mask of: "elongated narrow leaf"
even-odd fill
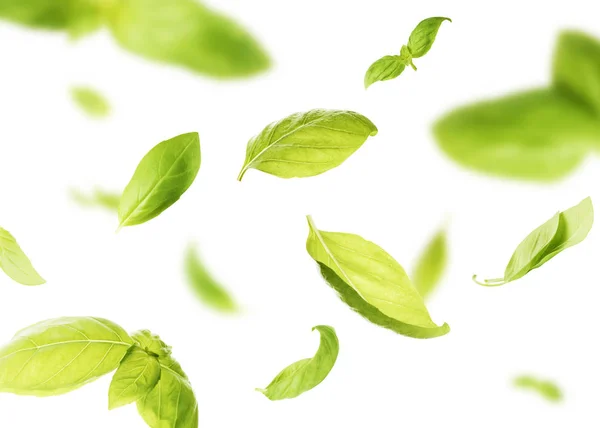
[[[320,325],[312,328],[320,332],[320,345],[314,357],[301,360],[294,363],[282,370],[265,389],[256,388],[271,400],[278,400],[296,397],[301,394],[312,389],[321,383],[327,376],[335,364],[339,351],[339,344],[337,336],[333,327]]]
[[[238,177],[240,181],[248,169],[253,168],[283,178],[315,176],[340,165],[364,143],[368,137],[377,135],[377,128],[369,119],[357,113],[349,111],[316,109],[303,113],[297,113],[269,125],[260,133],[249,141],[244,164]]]
[[[0,268],[11,278],[15,281],[23,285],[39,285],[46,282],[37,272],[32,265],[29,259],[24,253],[12,235],[6,230],[0,227]]]
[[[391,329],[399,333],[414,337],[430,337],[439,336],[439,332],[447,333],[449,329],[448,325],[437,326],[432,320],[421,296],[412,284],[402,267],[387,253],[377,245],[353,234],[319,231],[309,215],[309,234],[306,245],[307,251],[316,262],[327,267],[362,299],[368,306],[349,305],[367,319],[378,318],[378,313],[373,313],[370,307],[374,308],[386,317],[403,324],[410,325],[416,330],[426,330],[421,334],[403,330],[401,325]],[[355,301],[354,296],[344,291],[338,292],[344,301]],[[386,322],[383,320],[375,324],[381,325]],[[331,285],[338,290],[339,286]]]
[[[399,76],[405,69],[406,65],[399,56],[393,55],[389,55],[381,58],[373,63],[366,72],[364,79],[364,83],[365,89],[374,83],[380,81],[390,80]]]
[[[532,376],[518,376],[514,381],[514,385],[519,388],[534,391],[547,400],[553,402],[559,402],[564,398],[559,387],[554,382],[538,379]]]
[[[550,219],[532,232],[521,242],[513,254],[506,268],[503,278],[492,279],[478,282],[482,285],[493,286],[503,285],[522,277],[532,270],[538,268],[564,250],[581,242],[585,239],[592,227],[594,215],[592,202],[589,196],[575,206],[556,214]]]
[[[420,256],[415,267],[413,277],[413,281],[416,288],[424,299],[429,296],[438,284],[445,270],[447,262],[447,242],[445,230],[440,230],[427,245]]]
[[[424,56],[431,48],[434,42],[440,27],[444,21],[452,22],[450,18],[442,17],[433,17],[425,19],[418,24],[412,32],[409,38],[408,48],[413,58],[418,58]]]
[[[589,109],[560,92],[550,89],[540,89],[482,102],[457,109],[439,120],[434,127],[434,133],[439,146],[451,158],[463,166],[494,175],[540,181],[550,181],[560,179],[575,169],[590,150],[600,144],[600,123]]]
[[[101,189],[95,189],[87,195],[77,190],[71,190],[71,197],[75,202],[84,207],[100,207],[113,212],[118,212],[121,196],[119,193],[105,191]]]
[[[136,400],[141,399],[152,390],[159,380],[161,372],[158,356],[151,355],[139,347],[134,345],[128,352],[121,362],[112,379],[109,390],[109,409],[112,409],[135,402]]]
[[[134,173],[121,198],[119,208],[119,215],[120,227],[141,224],[157,216],[177,201],[192,184],[200,168],[201,158],[199,137],[197,133],[187,133],[162,142],[157,145],[144,156]]]
[[[94,89],[86,87],[73,87],[71,90],[71,95],[73,100],[79,108],[80,108],[89,116],[93,118],[102,118],[108,116],[110,113],[110,106],[106,98]]]
[[[23,395],[46,396],[62,394],[76,389],[115,369],[133,343],[128,334],[119,326],[105,319],[90,317],[65,317],[40,322],[18,332],[11,341],[0,349],[0,391]]]
[[[195,0],[172,0],[166,1],[144,0],[120,0],[114,7],[109,22],[112,35],[121,46],[131,52],[149,59],[184,67],[195,72],[219,78],[233,78],[249,76],[263,71],[270,67],[270,59],[254,37],[231,19],[204,6]]]
[[[221,284],[217,282],[207,270],[200,259],[194,247],[190,246],[187,251],[185,262],[185,268],[189,284],[193,289],[201,300],[208,306],[220,311],[227,312],[234,312],[238,309],[234,300]]]

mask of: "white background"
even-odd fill
[[[177,69],[148,62],[119,49],[105,31],[72,45],[64,35],[35,32],[0,21],[0,225],[12,232],[48,283],[39,287],[23,287],[0,274],[0,342],[8,341],[17,330],[43,319],[69,315],[92,315],[108,318],[130,330],[149,328],[169,343],[192,382],[200,406],[200,427],[500,427],[596,427],[600,422],[598,323],[600,231],[594,229],[586,240],[515,283],[491,290],[470,282],[471,274],[498,277],[518,242],[555,212],[569,207],[589,195],[600,203],[598,160],[591,156],[574,175],[552,186],[488,178],[462,169],[441,155],[430,133],[434,119],[461,103],[547,83],[554,40],[560,29],[572,27],[599,35],[594,1],[335,1],[222,0],[213,4],[243,22],[265,45],[276,63],[270,72],[246,81],[217,82]],[[449,323],[453,331],[445,337],[429,340],[410,339],[375,326],[350,311],[323,282],[304,247],[309,212],[322,230],[353,232],[380,244],[409,271],[422,247],[448,216],[451,264],[438,293],[428,302],[434,320]],[[313,108],[351,109],[368,116],[381,131],[340,167],[315,178],[283,180],[251,169],[240,183],[236,181],[248,139],[273,120]],[[68,188],[122,190],[145,152],[162,140],[191,130],[201,133],[202,166],[195,183],[178,203],[149,223],[115,232],[118,220],[109,213],[79,208],[69,200]],[[110,375],[67,395],[46,399],[0,394],[0,427],[145,427],[134,405],[108,412],[107,397]],[[336,365],[323,384],[295,399],[272,403],[253,388],[266,386],[284,366],[313,354],[318,344],[317,323],[335,326],[342,348]],[[432,50],[396,80],[363,88],[363,72],[380,56],[397,53],[416,24],[428,16],[450,16],[454,23],[444,23]],[[245,310],[240,316],[224,317],[202,306],[186,286],[182,268],[183,251],[189,241],[196,241],[213,272],[234,294]],[[115,113],[106,121],[89,120],[71,102],[67,89],[76,83],[96,87],[110,99]],[[524,372],[555,380],[564,388],[565,403],[553,405],[532,394],[514,390],[510,379]]]

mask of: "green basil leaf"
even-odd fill
[[[6,230],[0,227],[0,268],[11,278],[15,281],[23,285],[40,285],[46,282],[37,272],[32,265],[29,259],[24,253],[12,235]]]
[[[540,89],[478,103],[457,109],[439,120],[434,127],[435,136],[440,147],[451,158],[464,166],[490,174],[528,180],[549,181],[560,179],[575,169],[593,146],[600,144],[600,121],[587,109],[564,94],[551,89]]]
[[[564,398],[559,387],[554,383],[550,381],[538,379],[532,376],[525,375],[517,377],[514,381],[514,385],[519,388],[530,390],[536,392],[545,399],[552,402],[559,402]]]
[[[106,191],[99,189],[94,189],[91,193],[87,195],[73,189],[70,193],[73,200],[74,201],[83,207],[101,207],[113,212],[118,212],[121,196],[120,194]]]
[[[177,201],[192,184],[200,168],[201,158],[199,137],[197,133],[187,133],[162,142],[157,145],[146,154],[137,167],[132,178],[126,187],[121,198],[119,208],[119,215],[120,227],[141,224],[157,216]]]
[[[364,83],[365,89],[375,82],[389,80],[396,78],[404,71],[406,65],[399,56],[385,56],[374,62],[367,71],[364,78]]]
[[[409,38],[408,48],[411,53],[413,58],[418,58],[424,56],[431,48],[434,42],[440,27],[443,22],[446,21],[452,22],[450,18],[442,17],[433,17],[425,19],[418,24],[412,32]]]
[[[74,102],[89,116],[95,118],[102,118],[108,116],[110,113],[110,106],[105,98],[98,92],[91,88],[85,87],[73,87],[71,90],[71,95]]]
[[[309,234],[306,245],[307,250],[311,257],[318,263],[326,266],[330,269],[345,283],[350,287],[369,305],[375,308],[385,316],[404,324],[426,329],[439,329],[450,331],[446,324],[440,328],[432,320],[421,296],[412,284],[402,267],[387,253],[377,245],[353,234],[319,231],[309,215]]]
[[[270,65],[270,59],[258,42],[242,27],[230,19],[200,4],[194,0],[171,0],[167,1],[141,0],[121,0],[114,8],[110,21],[110,26],[113,36],[120,45],[131,52],[152,60],[178,65],[199,73],[221,78],[227,78],[249,76],[266,70]]]
[[[513,254],[506,268],[503,278],[485,280],[484,282],[478,282],[475,275],[473,279],[481,285],[490,286],[499,286],[522,277],[532,270],[538,268],[562,251],[583,241],[591,230],[593,223],[593,207],[591,199],[587,197],[575,206],[556,214],[550,219],[532,232],[521,242]]]
[[[131,336],[135,343],[142,349],[148,353],[156,356],[160,358],[167,357],[171,354],[171,347],[167,345],[162,341],[158,335],[153,335],[150,331],[146,330],[140,330],[133,333]]]
[[[187,251],[185,259],[185,268],[187,277],[189,283],[200,299],[207,305],[217,310],[224,312],[234,312],[238,309],[236,303],[223,286],[214,279],[203,264],[194,248],[190,246]]]
[[[119,326],[105,319],[90,317],[64,317],[40,322],[18,332],[11,341],[0,349],[0,391],[23,395],[46,396],[62,394],[76,389],[95,379],[116,369],[133,342],[127,333]]]
[[[584,33],[572,31],[565,31],[559,35],[554,57],[553,72],[553,82],[555,86],[572,94],[577,98],[583,101],[593,109],[596,114],[600,116],[600,42]]]
[[[339,351],[339,344],[337,336],[333,327],[322,325],[312,327],[320,332],[320,345],[314,357],[301,360],[294,363],[282,370],[265,389],[257,388],[256,390],[262,393],[271,400],[278,400],[292,398],[296,397],[303,393],[312,389],[321,383],[325,379],[332,369],[336,361]]]
[[[109,409],[113,409],[125,405],[129,404],[143,398],[146,394],[150,392],[158,382],[160,377],[161,371],[160,365],[157,357],[149,354],[139,347],[134,345],[128,352],[121,362],[112,379],[109,390]]]
[[[368,137],[376,135],[378,131],[374,124],[367,118],[357,113],[349,111],[316,109],[303,113],[296,113],[269,125],[260,133],[249,141],[244,164],[238,178],[240,182],[247,169],[252,168],[283,178],[315,176],[340,165],[364,143]]]
[[[440,230],[430,241],[421,254],[417,262],[412,278],[416,288],[424,299],[428,297],[438,284],[445,270],[447,262],[447,242],[445,230]]]

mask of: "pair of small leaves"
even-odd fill
[[[318,385],[325,379],[332,369],[337,359],[339,351],[339,342],[337,336],[333,327],[322,325],[313,327],[313,331],[318,330],[320,334],[320,345],[314,357],[301,360],[290,365],[281,371],[265,389],[257,388],[256,390],[262,393],[271,400],[278,400],[292,398],[312,389]]]
[[[376,135],[378,131],[375,125],[367,118],[357,113],[349,111],[316,109],[303,113],[296,113],[269,125],[260,133],[251,139],[247,145],[246,158],[238,177],[240,181],[248,169],[253,168],[282,178],[307,177],[318,175],[338,166],[363,145],[368,137]]]
[[[309,234],[306,245],[307,250],[311,257],[319,264],[323,277],[345,303],[362,316],[373,323],[403,335],[416,338],[432,338],[447,334],[451,328],[446,324],[439,326],[432,321],[422,297],[413,285],[404,270],[390,255],[377,245],[357,235],[344,233],[319,231],[309,215]]]
[[[120,227],[141,224],[157,216],[177,201],[192,184],[199,170],[201,162],[200,141],[197,133],[187,133],[159,143],[143,157],[121,197],[118,212]]]
[[[450,18],[440,17],[432,17],[424,20],[419,23],[412,32],[409,38],[408,45],[403,45],[400,51],[400,55],[391,55],[385,56],[374,62],[367,71],[364,78],[364,83],[365,89],[374,83],[380,81],[390,80],[399,76],[407,66],[411,66],[416,72],[416,67],[412,60],[424,56],[431,49],[441,25],[445,20],[452,22]]]
[[[0,268],[13,280],[23,285],[40,285],[46,282],[37,272],[32,265],[29,259],[22,250],[11,233],[0,227]]]
[[[71,90],[71,96],[76,105],[89,116],[93,118],[102,118],[107,117],[110,113],[110,105],[104,96],[97,91],[88,87],[73,87]]]
[[[449,157],[463,166],[493,175],[536,181],[554,181],[562,178],[577,168],[588,154],[600,148],[600,42],[579,32],[564,32],[559,36],[555,53],[553,69],[553,83],[551,87],[529,91],[469,105],[455,110],[438,120],[434,126],[434,132],[438,145]]]
[[[499,286],[518,279],[522,277],[532,270],[538,268],[564,250],[581,242],[585,239],[592,227],[594,218],[592,200],[588,197],[575,206],[570,208],[563,212],[556,213],[553,217],[530,233],[519,245],[513,254],[505,270],[503,278],[485,280],[477,283],[487,286]],[[476,275],[472,278],[476,281]]]
[[[514,385],[519,388],[533,391],[537,393],[546,400],[553,402],[557,402],[562,401],[563,395],[559,387],[553,382],[545,380],[541,380],[535,377],[526,375],[517,377],[514,381]]]

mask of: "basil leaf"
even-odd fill
[[[445,230],[440,230],[432,239],[425,248],[419,258],[415,267],[413,277],[413,281],[416,288],[424,299],[428,297],[438,284],[445,270],[447,262],[447,242]]]
[[[0,268],[13,280],[23,285],[40,285],[46,282],[37,272],[32,265],[29,259],[24,253],[12,235],[6,230],[0,227]]]
[[[442,17],[433,17],[425,19],[418,24],[412,32],[409,38],[408,48],[411,53],[413,58],[418,58],[424,56],[431,48],[434,42],[440,27],[443,22],[446,21],[452,22],[450,18]]]
[[[531,376],[519,376],[514,381],[514,385],[519,388],[530,390],[536,392],[548,401],[557,402],[561,401],[563,397],[561,390],[556,384],[550,381],[540,380]]]
[[[71,197],[75,202],[84,207],[101,207],[114,212],[118,212],[121,196],[120,194],[106,191],[99,189],[95,189],[88,195],[84,194],[76,190],[71,190]]]
[[[478,282],[475,275],[473,279],[481,285],[490,286],[499,286],[522,277],[530,271],[539,267],[564,250],[581,242],[586,238],[593,225],[593,207],[591,199],[587,197],[575,206],[556,214],[549,220],[529,234],[519,245],[513,254],[506,268],[503,278],[485,280],[484,282]]]
[[[294,363],[282,370],[265,389],[257,388],[256,390],[262,393],[271,400],[278,400],[292,398],[296,397],[303,393],[312,389],[321,383],[327,376],[335,364],[339,351],[339,344],[337,336],[333,327],[322,325],[312,327],[320,332],[320,345],[314,357],[301,360]]]
[[[375,82],[389,80],[396,78],[404,71],[406,65],[399,56],[384,56],[372,64],[367,71],[364,78],[364,83],[365,89]]]
[[[109,22],[111,31],[117,42],[125,49],[149,59],[182,66],[193,71],[215,77],[225,78],[249,76],[266,70],[270,65],[270,59],[258,42],[242,27],[230,19],[192,0],[173,0],[167,1],[141,0],[122,0],[115,7]]]
[[[71,95],[74,102],[89,116],[95,118],[102,118],[108,116],[110,112],[110,107],[107,100],[99,93],[92,88],[82,87],[73,87],[71,90]]]
[[[432,320],[421,296],[412,284],[402,267],[387,253],[377,245],[353,234],[319,231],[309,215],[309,234],[306,245],[307,251],[316,262],[329,268],[346,284],[356,292],[361,299],[387,317],[404,324],[424,329],[441,329],[447,333],[450,328],[446,325],[439,327]],[[354,309],[363,314],[362,311],[351,305]],[[369,316],[363,315],[370,321]]]
[[[141,331],[134,332],[131,336],[135,343],[142,349],[148,353],[155,355],[160,358],[169,356],[171,353],[171,347],[167,345],[162,341],[158,335],[153,335],[150,331],[146,330],[139,330]]]
[[[121,198],[119,208],[119,215],[120,227],[141,224],[157,216],[177,201],[191,185],[199,171],[201,160],[199,137],[197,133],[187,133],[162,142],[157,145],[146,154],[139,164],[131,180],[125,189]]]
[[[200,299],[207,305],[217,310],[225,312],[234,312],[238,309],[236,303],[226,290],[210,274],[202,263],[195,249],[190,246],[187,251],[185,259],[185,268],[187,277],[189,283]]]
[[[11,341],[0,349],[0,391],[23,395],[46,396],[62,394],[76,389],[115,369],[133,343],[128,334],[119,326],[105,319],[89,317],[64,317],[40,322],[18,332]]]
[[[600,144],[600,123],[585,107],[560,92],[550,89],[540,89],[478,103],[457,109],[439,120],[434,127],[434,133],[438,144],[446,154],[461,165],[490,174],[530,180],[545,181],[556,180],[573,171],[582,161],[592,146]]]
[[[599,41],[581,32],[565,31],[559,35],[554,57],[553,72],[553,82],[555,86],[573,95],[591,107],[597,115],[600,115],[600,45]]]
[[[296,113],[269,125],[260,133],[249,141],[244,164],[238,178],[240,182],[247,169],[252,168],[283,178],[315,176],[340,165],[364,143],[368,137],[377,135],[377,128],[369,119],[357,113],[349,111],[316,109],[303,113]]]
[[[148,393],[152,390],[159,380],[161,372],[160,364],[157,357],[149,354],[139,347],[134,345],[128,352],[121,362],[111,381],[109,392],[109,409],[113,409],[133,402],[144,397]]]

